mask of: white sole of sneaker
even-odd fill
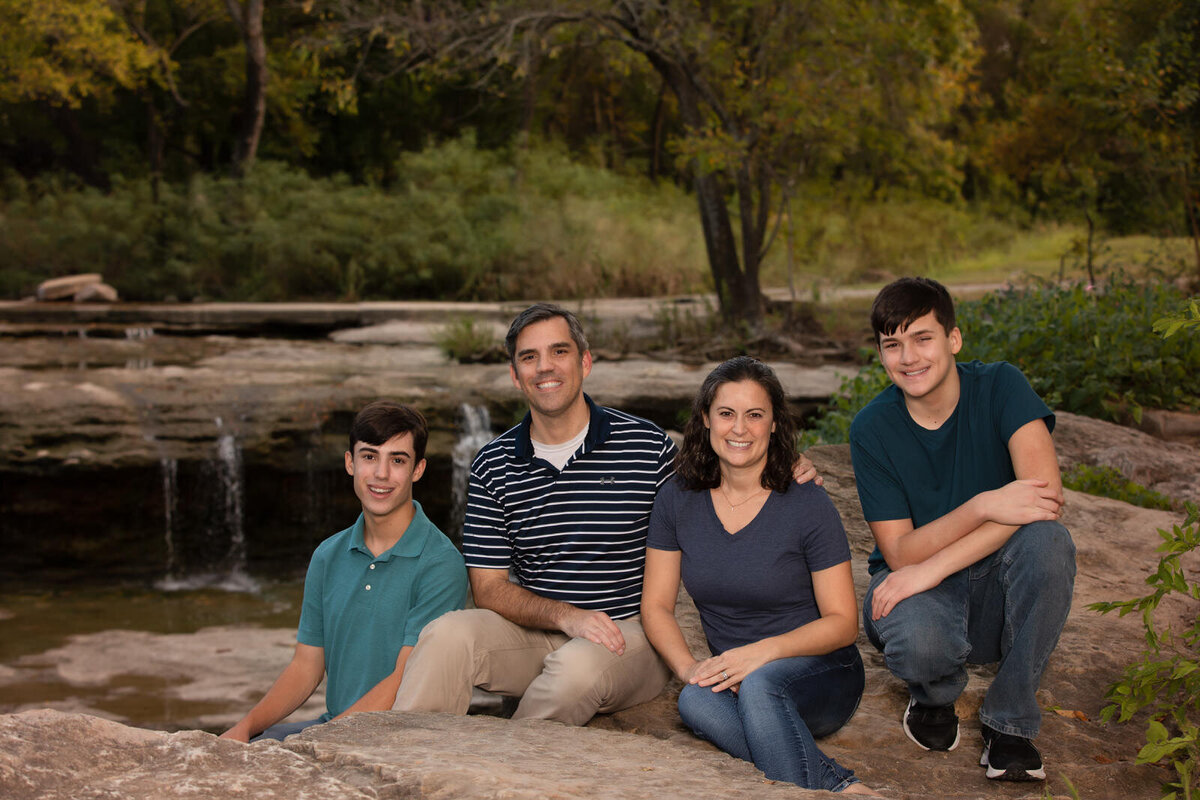
[[[994,780],[1021,781],[1045,781],[1045,772],[1044,767],[1032,770],[1018,769],[1001,770],[993,767],[988,763],[988,750],[984,749],[980,759],[980,766],[986,768],[986,778]]]
[[[921,743],[914,735],[910,729],[908,723],[908,710],[913,706],[913,702],[910,698],[910,703],[902,717],[902,728],[907,738],[923,750],[932,751],[932,749]],[[956,735],[954,740],[950,746],[943,751],[938,752],[946,752],[953,751],[959,744],[961,737],[961,725],[956,731]]]

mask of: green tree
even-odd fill
[[[782,0],[726,0],[722,2],[628,0],[624,2],[520,0],[474,3],[413,4],[405,15],[391,5],[339,3],[347,30],[371,32],[369,41],[391,48],[404,63],[440,70],[434,74],[529,75],[541,58],[556,58],[569,43],[582,40],[599,47],[612,45],[643,58],[673,96],[683,131],[668,143],[690,179],[697,200],[711,273],[725,319],[759,325],[764,310],[758,270],[781,222],[780,210],[800,175],[847,166],[879,170],[879,181],[929,179],[952,174],[953,149],[938,132],[959,97],[971,53],[970,20],[954,0],[926,3],[899,0],[816,1],[800,5]]]
[[[110,97],[116,87],[131,88],[147,80],[157,57],[152,48],[138,41],[104,0],[41,0],[34,2],[19,0],[0,0],[0,102],[11,103],[38,99],[55,105],[78,106],[86,97]]]
[[[1048,0],[1036,4],[1021,0],[970,0],[984,51],[975,71],[979,90],[964,109],[972,125],[973,160],[985,170],[1014,182],[1025,202],[1036,211],[1074,209],[1091,224],[1101,220],[1113,231],[1189,232],[1196,242],[1197,271],[1200,275],[1200,227],[1197,222],[1200,158],[1200,4],[1186,0]]]

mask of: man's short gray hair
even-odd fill
[[[562,317],[566,322],[572,339],[578,348],[581,355],[589,349],[587,338],[577,317],[567,309],[552,303],[537,303],[523,310],[512,322],[505,338],[505,348],[511,363],[515,366],[515,354],[517,338],[524,329],[532,324],[556,317]]]

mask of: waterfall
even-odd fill
[[[174,460],[163,459],[164,487],[168,544],[168,568],[166,577],[155,584],[162,591],[191,590],[201,588],[214,588],[229,591],[258,592],[258,583],[247,573],[243,511],[244,501],[244,480],[241,448],[233,432],[226,430],[220,416],[215,421],[218,432],[215,457],[210,462],[211,488],[214,511],[203,531],[207,552],[222,551],[220,555],[199,557],[204,563],[191,563],[186,556],[181,564],[175,541],[179,524],[176,499],[178,492],[177,464]]]
[[[460,435],[452,451],[452,499],[450,519],[446,533],[456,544],[460,544],[462,539],[462,531],[465,514],[470,466],[478,450],[493,439],[490,416],[486,407],[463,403],[459,408],[460,424]]]
[[[224,432],[219,436],[217,445],[218,463],[218,473],[224,497],[224,527],[229,537],[229,548],[224,560],[225,576],[216,587],[237,591],[257,591],[257,583],[246,573],[246,552],[243,517],[244,481],[241,449],[232,433]],[[219,417],[217,423],[220,429],[222,423]]]
[[[161,455],[160,460],[162,480],[164,515],[164,533],[166,552],[166,576],[173,576],[177,568],[174,535],[174,521],[177,505],[178,463],[176,459]]]

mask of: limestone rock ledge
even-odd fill
[[[169,734],[138,729],[89,716],[41,710],[0,717],[0,793],[8,800],[154,799],[168,797],[286,799],[398,798],[539,800],[543,798],[583,798],[627,800],[714,796],[765,800],[822,795],[767,781],[750,765],[720,753],[637,735],[535,721],[512,722],[494,718],[384,712],[360,715],[307,731],[282,744],[267,742],[246,746],[194,731]]]

